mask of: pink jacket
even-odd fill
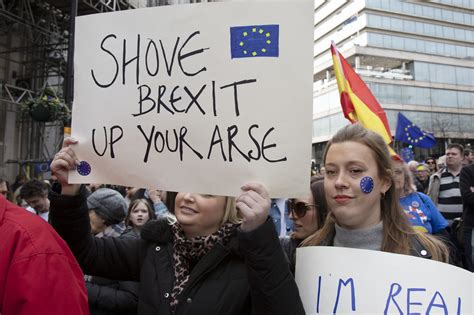
[[[66,314],[70,315],[89,314],[87,295],[82,272],[76,260],[67,245],[58,235],[50,225],[39,217],[7,201],[4,197],[0,195],[0,315],[24,315],[28,314],[47,315]]]

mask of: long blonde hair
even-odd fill
[[[390,187],[380,201],[381,205],[381,216],[383,223],[383,234],[382,251],[401,254],[410,254],[413,238],[417,239],[422,245],[430,251],[434,260],[447,262],[449,258],[449,252],[446,246],[440,241],[429,235],[419,233],[414,230],[408,221],[399,202],[399,196],[397,192],[393,176],[393,164],[386,144],[381,136],[371,131],[364,128],[359,124],[353,124],[340,129],[327,144],[323,156],[323,161],[325,164],[328,151],[332,144],[350,141],[362,144],[370,148],[377,164],[378,174],[380,178],[386,180],[391,183]],[[332,236],[335,232],[336,217],[330,212],[323,227],[303,241],[301,246],[312,246],[319,245]]]

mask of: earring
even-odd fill
[[[381,195],[381,200],[384,200],[385,196],[385,192],[382,192]]]

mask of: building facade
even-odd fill
[[[360,0],[346,1],[332,0],[330,1],[315,1],[313,131],[313,157],[319,165],[325,142],[339,129],[348,123],[341,111],[337,87],[333,72],[331,55],[329,49],[331,41],[335,42],[341,53],[366,83],[385,111],[393,134],[395,133],[397,112],[401,112],[421,128],[434,133],[439,145],[431,149],[415,150],[418,159],[430,155],[443,155],[446,143],[457,141],[469,146],[474,139],[474,0],[468,0],[408,1],[410,0]],[[401,148],[403,144],[395,143],[395,148]]]

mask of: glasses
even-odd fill
[[[315,205],[302,202],[294,202],[290,200],[288,203],[288,208],[291,214],[295,217],[301,218],[305,216],[307,211],[310,210],[315,207]]]
[[[433,161],[428,161],[425,163],[430,164],[435,164],[435,162]]]

